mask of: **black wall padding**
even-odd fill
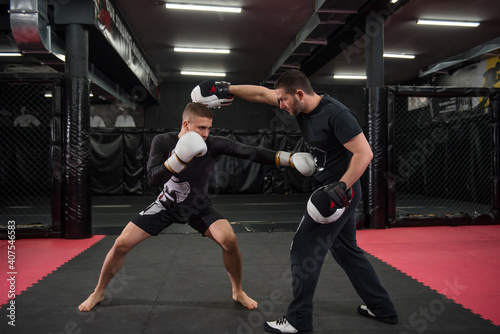
[[[93,194],[100,194],[119,195],[124,194],[123,189],[124,170],[123,163],[124,159],[123,138],[123,133],[91,133],[92,159],[92,190]]]
[[[92,153],[92,191],[94,195],[153,195],[158,193],[159,189],[152,189],[147,182],[146,168],[151,142],[159,130],[147,130],[141,131],[137,129],[123,130],[102,130],[94,129],[91,135]],[[209,180],[209,194],[268,193],[308,192],[311,190],[310,180],[292,168],[272,165],[264,165],[228,156],[221,156],[217,162]],[[277,133],[270,131],[256,131],[215,129],[210,134],[214,136],[223,136],[247,145],[261,147],[273,150],[306,151],[302,137],[299,132]],[[168,130],[160,132],[171,132]]]
[[[143,145],[144,137],[141,133],[127,133],[123,135],[123,182],[124,192],[129,193],[142,194],[143,188],[145,170],[144,151]]]
[[[217,163],[225,162],[226,164],[219,167],[219,174],[222,170],[230,175],[230,181],[229,186],[226,190],[230,193],[264,193],[264,178],[272,173],[273,167],[272,165],[263,165],[246,160],[226,156]],[[272,149],[272,141],[266,138],[271,133],[239,131],[234,131],[228,135],[228,138],[234,141],[247,144],[246,145]]]

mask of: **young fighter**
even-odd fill
[[[182,117],[182,126],[179,133],[169,133],[157,135],[152,142],[147,168],[148,180],[152,187],[164,187],[162,191],[153,203],[128,223],[105,258],[97,285],[94,291],[79,307],[79,311],[89,311],[104,298],[105,289],[112,278],[120,269],[128,252],[138,244],[150,237],[155,236],[173,223],[187,223],[203,235],[215,241],[222,249],[224,265],[229,275],[232,288],[232,298],[248,309],[257,308],[257,302],[246,295],[242,288],[242,266],[241,255],[236,236],[228,220],[214,208],[207,196],[209,177],[219,156],[228,155],[265,164],[275,163],[280,166],[292,166],[306,176],[313,174],[315,169],[312,157],[309,153],[290,153],[282,151],[277,152],[262,148],[244,145],[222,137],[214,137],[209,135],[212,124],[212,112],[201,103],[189,103],[185,108]]]

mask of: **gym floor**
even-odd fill
[[[258,309],[250,311],[232,301],[229,279],[223,265],[220,248],[185,225],[174,225],[156,237],[150,238],[130,252],[121,270],[109,285],[105,300],[89,313],[80,313],[76,307],[86,299],[95,286],[104,257],[125,224],[155,198],[144,197],[99,197],[93,199],[93,233],[104,237],[38,281],[15,298],[16,310],[16,327],[9,325],[7,303],[0,311],[0,333],[237,333],[265,333],[262,322],[282,317],[291,298],[289,249],[292,238],[306,204],[307,195],[222,195],[214,198],[213,203],[231,222],[237,234],[243,258],[243,286],[247,294],[259,302]],[[380,254],[366,254],[389,292],[399,312],[399,324],[390,325],[359,316],[355,309],[362,303],[342,270],[330,256],[325,261],[314,301],[314,333],[475,333],[500,333],[500,323],[471,311],[468,305],[461,305],[431,287],[404,273],[402,269],[382,261]],[[41,264],[44,250],[39,252],[28,259],[33,267]],[[384,233],[396,229],[376,230],[375,242],[384,244]],[[369,230],[361,230],[358,237],[362,249],[366,240]],[[474,273],[481,277],[496,275],[497,266],[491,265],[492,272]],[[457,275],[449,272],[449,281],[457,281]],[[468,254],[479,251],[467,248]],[[409,242],[405,247],[413,247]]]

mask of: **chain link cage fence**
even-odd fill
[[[396,215],[396,222],[415,221],[421,222],[463,217],[467,219],[490,214],[492,210],[492,162],[491,149],[492,131],[490,126],[491,114],[489,99],[485,96],[448,97],[424,96],[396,96],[394,100],[393,119],[394,180]]]
[[[43,227],[47,228],[52,224],[51,209],[51,180],[52,172],[50,156],[51,133],[50,122],[52,115],[52,100],[49,95],[52,91],[52,83],[26,83],[0,82],[0,144],[1,148],[0,169],[0,227],[6,227],[9,221],[15,221],[17,228],[28,227]]]

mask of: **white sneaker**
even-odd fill
[[[287,321],[285,316],[281,319],[280,319],[273,321],[266,322],[264,325],[266,331],[273,333],[298,333],[298,330],[297,330]]]

